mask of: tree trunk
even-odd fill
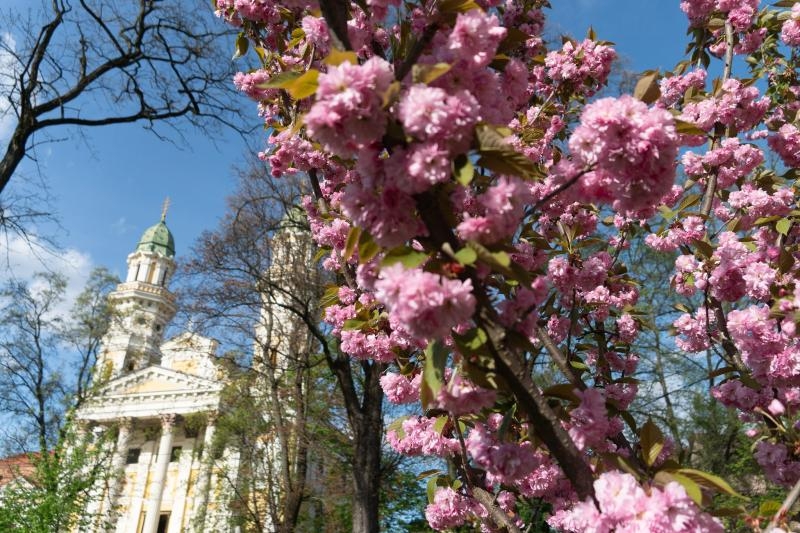
[[[365,378],[360,423],[355,435],[354,487],[353,508],[352,512],[353,520],[352,529],[354,533],[378,533],[380,529],[379,515],[381,468],[381,442],[383,433],[382,406],[383,393],[379,381],[383,365],[363,363]]]

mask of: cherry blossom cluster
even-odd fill
[[[632,475],[613,471],[602,474],[594,483],[598,500],[596,504],[590,501],[581,502],[570,509],[557,512],[550,520],[550,524],[564,531],[579,532],[590,531],[599,533],[620,532],[666,531],[723,532],[722,524],[708,515],[699,512],[683,487],[675,482],[670,482],[662,488],[650,487],[649,495]]]
[[[548,523],[563,531],[722,531],[688,494],[730,490],[712,476],[685,476],[656,425],[626,415],[638,392],[636,339],[643,324],[638,309],[637,265],[624,265],[622,251],[642,244],[675,257],[672,288],[692,308],[675,320],[676,346],[689,353],[712,350],[727,371],[709,393],[752,424],[756,459],[772,481],[789,487],[799,479],[800,345],[794,322],[800,308],[798,216],[793,168],[800,160],[800,132],[794,122],[800,103],[800,84],[785,58],[800,41],[800,6],[760,14],[758,0],[686,0],[679,3],[693,29],[692,58],[666,74],[646,72],[634,95],[600,97],[618,53],[591,33],[582,41],[567,39],[550,50],[544,40],[544,0],[423,2],[392,0],[346,2],[217,0],[217,11],[259,49],[260,69],[236,75],[235,85],[252,98],[271,133],[262,157],[275,177],[307,174],[315,194],[303,200],[313,238],[325,252],[322,267],[339,274],[340,286],[328,294],[324,318],[343,353],[386,369],[380,383],[389,402],[419,407],[388,427],[387,443],[400,453],[450,459],[455,469],[436,475],[425,515],[434,530],[480,523],[486,531],[522,526],[518,507],[539,499],[554,509]],[[778,39],[750,62],[753,76],[733,76],[728,68],[713,81],[710,55],[747,54]],[[776,82],[765,91],[747,80],[763,74]],[[773,152],[786,168],[769,168]],[[476,496],[481,490],[491,495],[492,505]],[[768,413],[772,426],[758,426]]]

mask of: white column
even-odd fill
[[[183,523],[188,521],[183,519],[188,515],[187,507],[188,491],[189,487],[193,461],[193,450],[197,445],[198,439],[195,438],[190,441],[185,439],[184,446],[178,464],[178,471],[175,490],[173,497],[173,505],[170,518],[169,529],[172,531],[184,531]]]
[[[167,469],[169,465],[172,445],[174,424],[176,418],[174,414],[169,414],[161,416],[162,427],[162,431],[157,454],[157,460],[154,472],[153,478],[150,484],[150,496],[147,502],[145,520],[142,533],[155,533],[157,528],[163,491],[166,477]]]
[[[102,530],[108,530],[112,529],[117,517],[117,511],[116,507],[122,488],[124,481],[126,460],[132,434],[132,419],[127,417],[119,419],[117,440],[112,458],[109,481],[109,486],[104,504]]]
[[[129,493],[129,507],[126,515],[119,520],[116,533],[127,533],[138,532],[138,526],[144,503],[144,497],[149,479],[149,472],[153,456],[156,452],[156,442],[146,442],[142,446],[138,465],[136,471],[136,480],[132,489]]]
[[[213,465],[213,458],[212,449],[217,413],[208,413],[208,422],[205,430],[202,455],[200,458],[200,467],[196,486],[194,490],[194,526],[199,531],[204,531],[204,527],[208,502],[208,496],[210,489],[210,478]]]

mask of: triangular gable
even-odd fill
[[[167,393],[194,393],[202,391],[215,392],[221,390],[222,386],[220,382],[157,366],[151,366],[113,380],[107,383],[95,394],[93,399],[100,400],[105,397],[134,394],[136,395],[152,393],[162,394]]]
[[[222,382],[208,379],[157,366],[150,366],[106,383],[78,410],[77,417],[84,420],[111,421],[126,417],[137,418],[153,418],[165,414],[176,414],[181,415],[218,409],[221,400]]]

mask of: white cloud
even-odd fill
[[[76,298],[84,288],[94,264],[89,254],[73,249],[53,251],[44,246],[34,238],[29,241],[15,235],[10,237],[5,243],[0,242],[0,250],[4,254],[0,259],[0,280],[14,280],[28,282],[33,291],[43,287],[44,282],[36,277],[36,273],[43,272],[58,272],[66,278],[67,284],[63,300],[54,311],[55,315],[68,316]],[[3,244],[8,244],[7,249],[3,251]]]
[[[118,219],[111,225],[111,229],[115,235],[121,236],[127,234],[132,230],[136,228],[136,226],[132,224],[128,223],[127,219],[123,216]]]
[[[7,141],[16,123],[16,117],[15,117],[10,103],[7,96],[11,94],[17,63],[12,52],[16,50],[16,42],[11,34],[7,32],[0,34],[0,143]]]

